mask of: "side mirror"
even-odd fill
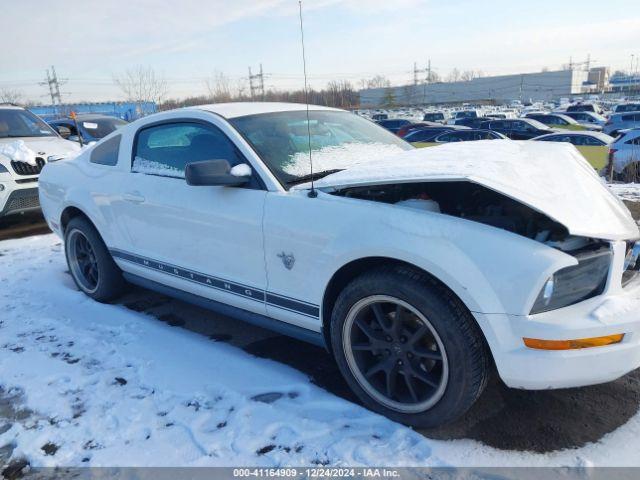
[[[71,136],[71,132],[70,129],[64,126],[55,126],[53,127],[62,138],[67,139]]]
[[[219,159],[217,160],[209,160],[194,162],[187,164],[185,168],[185,178],[188,185],[197,186],[239,186],[248,183],[251,177],[251,169],[248,165],[244,164],[237,165],[232,168],[227,160]]]

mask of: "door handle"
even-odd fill
[[[142,203],[145,201],[145,197],[135,190],[134,192],[128,192],[123,194],[123,199],[128,202],[135,203]]]

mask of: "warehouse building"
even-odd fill
[[[359,91],[361,107],[369,108],[429,104],[446,104],[466,102],[507,103],[514,100],[529,101],[547,101],[583,92],[583,84],[587,83],[589,71],[584,70],[571,69],[565,70],[475,78],[474,80],[411,85],[395,87],[367,89]]]

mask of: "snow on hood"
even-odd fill
[[[73,142],[68,141],[57,137],[35,137],[31,138],[18,139],[8,142],[0,142],[0,154],[11,160],[26,162],[34,166],[36,165],[36,157],[41,157],[46,159],[51,156],[66,156],[72,153],[81,150],[79,146]]]
[[[27,146],[23,140],[15,140],[10,143],[0,144],[0,155],[3,155],[11,160],[20,161],[25,162],[33,166],[37,166],[36,157],[36,153]]]
[[[571,234],[609,240],[639,238],[640,233],[627,208],[606,186],[593,169],[573,145],[553,142],[526,142],[503,140],[480,141],[453,143],[435,147],[399,152],[384,159],[371,162],[365,161],[315,181],[315,187],[340,187],[425,181],[470,181],[484,186],[523,203],[564,225]]]

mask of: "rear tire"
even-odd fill
[[[78,288],[93,299],[102,302],[108,302],[115,299],[123,292],[125,281],[119,268],[114,261],[98,232],[88,219],[84,217],[76,217],[71,219],[65,230],[65,253],[69,270],[74,281]]]
[[[373,270],[354,279],[339,295],[332,312],[330,336],[333,351],[340,370],[352,390],[368,408],[401,423],[422,428],[431,428],[451,422],[466,412],[478,398],[486,386],[490,372],[489,353],[482,333],[472,315],[454,294],[427,275],[411,268],[394,266]]]

